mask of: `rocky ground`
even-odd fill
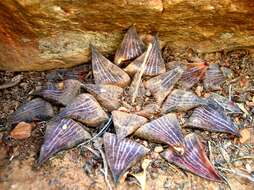
[[[253,128],[254,110],[254,68],[253,59],[247,50],[237,50],[229,52],[221,52],[206,54],[199,54],[189,49],[185,49],[181,51],[172,49],[165,47],[163,53],[164,59],[168,62],[170,61],[181,60],[193,61],[197,59],[204,59],[210,62],[216,62],[225,67],[228,78],[227,82],[223,85],[222,92],[225,96],[229,96],[239,104],[244,114],[234,117],[234,121],[241,126],[241,139],[236,139],[224,134],[213,133],[195,130],[207,147],[206,151],[211,161],[226,179],[227,183],[223,184],[208,181],[184,171],[168,163],[160,157],[159,153],[163,147],[159,144],[149,143],[146,141],[139,141],[144,145],[155,151],[153,151],[144,158],[143,162],[149,163],[146,169],[146,189],[196,189],[200,190],[207,189],[254,189],[254,132]],[[64,190],[73,189],[108,189],[104,180],[102,159],[92,152],[88,146],[77,148],[59,153],[53,158],[40,167],[36,167],[36,161],[43,138],[45,127],[45,122],[33,123],[33,129],[30,137],[23,140],[16,140],[5,132],[0,132],[0,189],[12,189],[16,190],[31,189],[60,189]],[[47,72],[24,72],[20,73],[0,72],[0,85],[11,80],[16,74],[21,74],[23,78],[20,83],[10,88],[0,90],[0,125],[4,123],[7,116],[15,110],[18,106],[29,98],[29,92],[47,81]],[[112,184],[110,171],[107,177],[109,177],[111,186],[117,189],[140,189],[139,183],[132,175],[128,175],[125,182],[116,187]],[[204,95],[207,93],[200,83],[192,88],[199,95]],[[135,167],[131,169],[131,174],[139,173],[141,162]],[[184,133],[188,133],[187,129]]]

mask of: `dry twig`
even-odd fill
[[[217,168],[222,171],[227,172],[240,177],[247,179],[252,182],[254,182],[254,179],[249,175],[247,175],[241,172],[234,169],[229,169],[222,167],[218,166]]]
[[[110,190],[112,190],[112,188],[108,179],[108,166],[105,155],[102,149],[102,145],[97,141],[96,140],[94,144],[96,149],[100,152],[103,162],[103,168],[102,173],[103,171],[105,181],[109,189]]]
[[[135,87],[134,86],[134,91],[132,97],[131,102],[134,103],[138,93],[138,91],[142,77],[142,76],[144,72],[146,67],[146,63],[148,58],[148,56],[152,48],[152,44],[150,43],[148,46],[148,47],[145,57],[141,66],[140,72],[138,74],[137,79],[137,83]]]
[[[1,85],[0,86],[0,90],[3,89],[9,88],[14,86],[20,83],[20,82],[23,78],[23,75],[19,75],[15,76],[15,77],[11,79],[12,80]]]

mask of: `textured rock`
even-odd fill
[[[10,135],[12,138],[20,140],[28,138],[31,136],[32,126],[31,124],[23,122],[21,122],[11,131]]]
[[[167,42],[172,46],[181,47],[191,47],[196,50],[202,52],[208,52],[227,49],[250,47],[254,47],[254,1],[250,0],[210,0],[206,1],[200,0],[118,0],[106,0],[86,1],[74,0],[70,1],[58,0],[49,0],[45,1],[31,0],[2,0],[0,4],[0,70],[43,70],[61,67],[68,67],[85,62],[90,61],[90,53],[89,46],[90,42],[106,55],[112,54],[120,43],[124,32],[130,25],[136,24],[138,33],[154,32],[158,31],[160,40]]]

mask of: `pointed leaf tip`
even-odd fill
[[[204,81],[203,81],[205,89],[210,90],[208,89],[215,90],[220,90],[221,86],[221,85],[225,80],[225,78],[218,64],[217,64],[214,63],[209,65],[204,78]]]
[[[8,123],[12,124],[16,124],[23,121],[26,122],[39,121],[48,120],[54,116],[54,113],[52,105],[48,102],[40,98],[35,98],[19,106],[16,111],[11,114],[8,119]]]
[[[182,76],[179,82],[181,86],[185,89],[189,89],[201,80],[204,76],[208,66],[207,65],[205,62],[200,62],[202,63],[188,63],[186,66],[186,68],[182,75]]]
[[[92,51],[96,50],[95,46],[91,43],[90,42],[89,46],[91,50]]]
[[[169,162],[176,165],[181,168],[199,176],[209,180],[221,182],[223,181],[223,179],[220,174],[216,171],[213,165],[212,165],[207,157],[203,147],[197,136],[193,133],[188,135],[185,138],[185,154],[181,155],[177,154],[171,150],[169,149],[161,153],[162,157],[168,161]]]
[[[173,111],[187,111],[200,105],[207,105],[207,101],[199,97],[193,93],[194,92],[178,89],[176,89],[172,91],[166,99],[164,103],[163,102],[162,110],[165,114],[166,113]]]
[[[209,97],[208,98],[209,105],[211,105],[216,109],[223,110],[221,111],[226,111],[227,114],[242,113],[242,112],[238,105],[234,102],[223,96],[216,93],[211,93]]]
[[[226,116],[223,112],[215,110],[215,109],[209,106],[200,106],[202,107],[195,108],[186,125],[191,127],[198,128],[214,132],[221,132],[228,133],[234,135],[238,137],[240,136],[240,134],[235,124],[231,121],[230,117]]]
[[[141,39],[139,37],[136,31],[136,29],[134,25],[132,25],[128,30],[124,37],[123,41],[122,41],[120,46],[116,52],[114,62],[118,65],[119,65],[126,61],[131,60],[141,55],[145,50],[145,46]]]
[[[117,183],[118,183],[123,174],[133,165],[144,156],[148,153],[149,149],[146,148],[142,145],[132,140],[128,139],[123,139],[121,140],[117,138],[115,134],[109,133],[105,133],[103,137],[104,147],[107,161],[113,177],[116,184]]]

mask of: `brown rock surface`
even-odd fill
[[[20,140],[28,138],[31,136],[32,126],[31,124],[25,122],[21,122],[11,131],[10,135],[12,138]]]
[[[191,47],[196,50],[202,52],[208,52],[226,49],[254,47],[254,1],[250,0],[210,0],[206,1],[200,0],[151,0],[147,1],[143,0],[107,0],[85,1],[75,0],[71,1],[57,0],[46,0],[42,1],[34,0],[2,0],[0,4],[0,70],[11,70],[15,71],[28,70],[45,70],[60,67],[68,67],[85,62],[89,61],[90,55],[89,44],[92,43],[102,52],[107,55],[115,51],[120,42],[125,29],[131,25],[136,24],[138,33],[147,33],[158,31],[160,40],[167,42],[172,46],[181,47]]]

